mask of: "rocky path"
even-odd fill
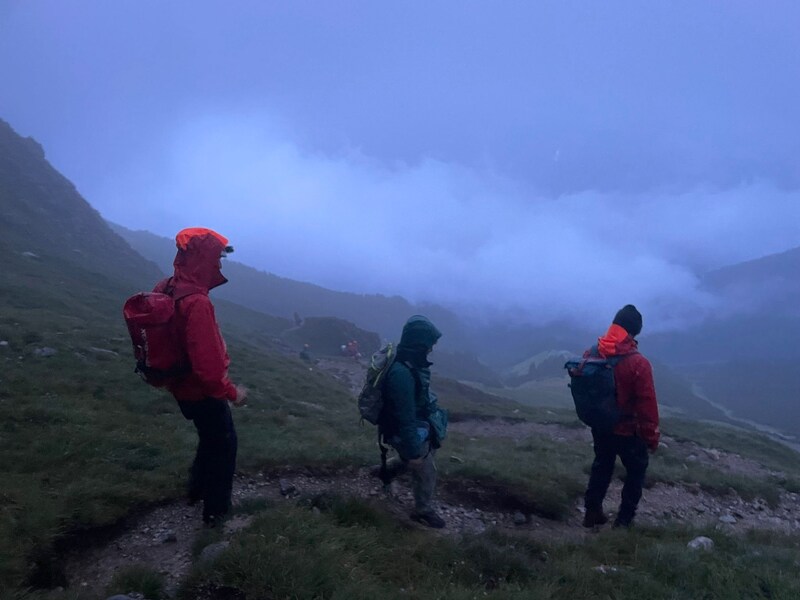
[[[173,594],[193,564],[192,550],[201,527],[200,508],[177,502],[154,509],[141,516],[128,530],[99,547],[69,556],[66,570],[70,577],[70,587],[81,587],[94,597],[102,597],[116,570],[135,565],[145,565],[164,574],[168,593]],[[742,533],[750,529],[763,529],[800,534],[800,505],[796,494],[784,493],[779,506],[772,508],[762,501],[747,502],[733,494],[723,497],[712,496],[693,486],[657,484],[645,492],[636,521],[643,525],[663,525],[677,522],[702,526],[711,526],[729,533]],[[310,473],[258,474],[254,476],[237,476],[234,494],[235,505],[247,499],[265,498],[281,502],[293,503],[325,493],[334,493],[370,500],[412,526],[407,516],[413,505],[409,481],[401,480],[395,483],[390,494],[364,469],[321,475]],[[581,527],[582,508],[578,500],[565,521],[554,521],[531,514],[500,512],[465,501],[456,494],[443,492],[439,496],[439,509],[449,525],[443,530],[430,532],[434,535],[456,536],[466,533],[479,533],[491,527],[523,532],[548,542],[574,542],[594,533]],[[223,538],[227,538],[249,524],[249,517],[238,516],[225,523]],[[614,481],[605,507],[613,512],[613,499],[619,498],[621,483]],[[210,548],[206,553],[219,549],[218,545]],[[559,430],[555,425],[552,434],[557,435]]]

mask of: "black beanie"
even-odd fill
[[[632,337],[636,337],[641,332],[642,326],[642,316],[634,305],[628,304],[618,311],[614,318],[613,323],[624,328]]]

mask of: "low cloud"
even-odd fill
[[[716,308],[717,300],[700,290],[698,276],[706,270],[800,245],[800,195],[757,182],[731,190],[699,189],[674,194],[667,190],[636,195],[585,193],[543,199],[525,182],[439,160],[386,164],[351,148],[335,156],[306,152],[286,125],[258,118],[197,118],[165,134],[164,150],[108,180],[104,215],[126,225],[170,236],[183,226],[202,225],[217,228],[233,241],[237,259],[272,273],[341,290],[402,295],[414,301],[433,301],[468,311],[511,314],[536,323],[562,318],[581,323],[604,323],[622,303],[636,303],[656,330],[680,326]],[[136,204],[147,217],[134,223],[125,207]]]

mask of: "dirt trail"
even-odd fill
[[[192,566],[192,547],[201,528],[200,509],[177,502],[153,510],[142,516],[126,531],[102,546],[69,556],[66,569],[71,586],[79,586],[101,598],[116,570],[129,566],[144,564],[165,575],[168,593],[173,594]],[[741,533],[750,529],[764,529],[800,534],[800,508],[797,495],[785,493],[779,506],[772,509],[762,501],[746,502],[734,495],[719,497],[708,494],[693,486],[657,484],[645,492],[636,521],[643,525],[663,525],[678,522],[700,526],[710,525],[730,533]],[[414,504],[408,480],[396,481],[390,494],[364,469],[321,475],[307,473],[261,474],[236,478],[234,494],[235,506],[248,499],[263,498],[295,504],[302,498],[313,497],[323,493],[333,493],[365,499],[375,503],[411,526],[416,526],[406,517]],[[565,521],[555,521],[534,515],[493,510],[491,504],[480,506],[465,500],[456,492],[440,490],[437,505],[449,525],[442,531],[427,530],[433,535],[455,536],[467,533],[479,533],[491,527],[523,532],[549,543],[575,542],[595,533],[581,527],[582,507],[578,500]],[[249,524],[249,518],[239,516],[227,521],[224,530],[226,539]],[[609,491],[605,509],[612,513],[621,490],[621,482],[614,481]]]
[[[83,588],[90,597],[102,597],[116,570],[133,565],[146,565],[164,574],[169,595],[173,594],[193,564],[192,550],[201,527],[201,508],[176,501],[133,518],[125,531],[95,548],[75,552],[65,558],[65,571],[71,588]],[[636,521],[643,525],[661,525],[678,522],[700,526],[710,525],[727,532],[738,533],[755,528],[800,534],[800,502],[797,494],[782,493],[780,504],[772,509],[764,501],[745,502],[733,493],[723,497],[713,496],[692,485],[656,485],[645,491]],[[234,484],[234,506],[247,499],[265,498],[280,502],[297,503],[300,498],[330,492],[369,500],[412,526],[407,516],[414,504],[408,479],[397,480],[388,494],[367,469],[348,469],[332,474],[315,474],[311,472],[261,473],[236,477]],[[442,531],[427,530],[433,535],[450,536],[481,532],[491,527],[523,532],[548,542],[574,542],[594,533],[581,527],[582,507],[578,498],[565,521],[553,521],[536,515],[497,510],[498,502],[476,502],[475,495],[457,486],[441,486],[437,497],[439,510],[449,525]],[[482,418],[451,423],[451,430],[473,437],[500,436],[521,439],[531,436],[544,436],[561,443],[592,443],[588,430],[557,425]],[[756,477],[775,475],[756,462],[731,454],[665,438],[667,447],[689,460],[696,460],[730,472]],[[317,365],[353,389],[357,388],[360,365],[338,361],[320,361]],[[223,538],[229,538],[249,523],[249,518],[238,516],[225,523]],[[613,481],[604,507],[609,513],[614,511],[622,483]]]

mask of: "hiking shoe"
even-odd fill
[[[378,465],[370,467],[369,472],[370,476],[379,479],[384,485],[386,487],[391,484],[394,478],[391,472],[387,468],[386,473],[386,479],[383,478],[382,472],[381,465]]]
[[[445,527],[446,523],[441,517],[432,510],[421,512],[415,511],[411,513],[410,518],[415,521],[432,528],[440,529]]]
[[[223,523],[227,515],[223,514],[216,514],[214,515],[204,515],[203,518],[204,527],[211,529],[218,527]]]
[[[608,519],[603,512],[601,508],[593,509],[588,509],[587,507],[585,514],[583,522],[583,526],[589,528],[607,523]]]
[[[622,517],[618,515],[613,524],[611,528],[619,528],[630,529],[632,525],[633,518],[628,518]]]

